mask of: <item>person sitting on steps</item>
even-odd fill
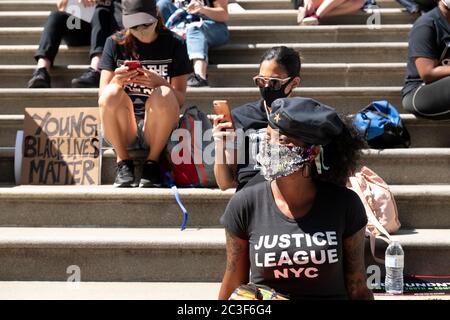
[[[229,32],[226,23],[228,19],[228,7],[227,9],[228,0],[193,0],[191,1],[180,1],[187,3],[185,8],[189,14],[198,15],[202,18],[201,22],[195,23],[187,28],[186,39],[187,48],[189,57],[193,64],[194,72],[188,80],[188,86],[193,87],[205,87],[209,85],[207,79],[208,53],[208,49],[226,44],[229,39]],[[177,10],[177,6],[170,0],[159,0],[157,4],[165,22]]]
[[[326,16],[336,16],[349,14],[357,11],[361,9],[365,5],[365,0],[304,0],[304,5],[298,8],[297,23],[301,25],[319,25],[320,19]]]
[[[373,299],[373,293],[368,289],[364,257],[365,232],[367,220],[365,209],[358,195],[346,187],[347,178],[355,172],[359,151],[365,144],[354,128],[331,108],[313,99],[296,97],[278,99],[272,102],[266,139],[262,143],[257,157],[265,181],[247,187],[233,196],[220,220],[225,229],[227,256],[226,268],[219,294],[219,299],[228,299],[235,289],[248,282],[269,287],[293,300],[306,299]]]
[[[450,7],[450,0],[438,0],[438,6],[417,19],[409,35],[408,58],[405,84],[402,93],[403,98],[402,103],[405,110],[419,117],[434,120],[443,120],[450,119]]]
[[[236,131],[232,131],[232,124],[228,122],[223,122],[221,116],[215,116],[213,127],[213,134],[215,142],[215,156],[214,171],[217,183],[221,190],[236,187],[237,191],[241,190],[260,170],[254,167],[256,163],[254,158],[258,140],[265,133],[268,123],[266,110],[270,110],[272,102],[276,99],[289,96],[300,83],[301,60],[299,52],[286,46],[277,46],[266,51],[261,58],[258,74],[254,78],[254,84],[259,88],[261,99],[253,102],[249,102],[241,106],[234,108],[231,112],[236,129],[242,130],[246,133],[255,132],[246,137],[244,143],[234,149],[223,142],[230,137],[236,140]],[[245,156],[244,161],[240,161],[241,156],[238,160],[238,153]]]
[[[114,185],[118,187],[161,187],[163,178],[159,162],[160,156],[172,132],[178,124],[181,107],[185,100],[188,75],[193,71],[188,57],[185,42],[165,27],[157,10],[155,0],[123,0],[123,23],[126,29],[107,39],[100,67],[101,73],[99,103],[103,134],[106,140],[113,146],[117,156],[117,174]],[[150,149],[143,167],[142,176],[139,183],[135,180],[134,163],[127,151],[131,148]]]
[[[69,0],[57,0],[57,6],[58,10],[51,13],[44,28],[35,57],[37,63],[37,67],[27,85],[28,88],[51,88],[51,82],[50,70],[53,65],[62,40],[64,39],[68,46],[90,46],[90,65],[87,71],[79,77],[72,80],[71,86],[75,88],[98,88],[100,79],[99,64],[106,39],[114,32],[122,28],[121,15],[121,0],[82,0],[80,4],[87,7],[95,5],[95,9],[91,24],[79,18],[79,27],[70,20],[75,18],[65,11]]]

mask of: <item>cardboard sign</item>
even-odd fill
[[[100,184],[101,170],[101,143],[98,108],[26,108],[25,112],[21,184],[64,185],[93,185]]]

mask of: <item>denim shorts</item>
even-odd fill
[[[130,96],[133,103],[135,114],[135,119],[137,126],[137,130],[136,137],[135,141],[127,146],[127,150],[137,150],[141,149],[148,150],[149,146],[145,141],[144,134],[144,130],[145,102],[148,98],[141,97],[137,98]],[[102,133],[104,146],[109,147],[113,147],[110,143],[104,136],[102,131]]]

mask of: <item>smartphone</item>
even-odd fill
[[[450,64],[450,41],[446,41],[445,46],[445,48],[442,54],[440,59],[439,64],[445,66],[449,66]]]
[[[230,109],[227,100],[214,100],[213,103],[214,111],[216,115],[224,115],[224,119],[220,122],[231,122],[233,130],[235,128],[234,124]]]
[[[134,70],[141,67],[141,64],[139,60],[126,60],[124,63],[125,67],[126,65],[130,71],[133,70]]]

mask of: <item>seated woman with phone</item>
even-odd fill
[[[217,183],[220,189],[237,188],[237,192],[244,187],[259,171],[256,167],[255,155],[259,139],[264,136],[268,124],[267,115],[270,111],[272,102],[279,98],[288,97],[300,83],[300,75],[301,63],[299,53],[293,49],[283,46],[270,48],[264,53],[260,62],[259,73],[253,79],[261,94],[262,99],[248,103],[233,109],[231,113],[234,124],[229,121],[224,121],[223,112],[216,116],[213,125],[213,132],[215,143],[215,160],[214,171]],[[245,139],[236,139],[236,129],[245,134]],[[232,145],[226,141],[237,141]]]
[[[402,91],[404,109],[419,117],[435,120],[439,120],[450,119],[450,8],[450,0],[439,0],[437,7],[423,15],[416,21],[410,33],[408,52],[407,74],[406,75],[405,85]]]
[[[185,100],[187,79],[192,70],[184,41],[165,28],[158,14],[155,1],[151,0],[123,0],[123,23],[126,30],[107,39],[100,67],[102,69],[99,94],[99,104],[104,137],[114,147],[117,157],[117,175],[114,185],[118,187],[162,187],[162,174],[159,164],[160,156],[172,132],[177,126],[181,107]],[[128,150],[134,148],[150,149],[143,167],[142,176],[139,182],[135,181],[134,164],[130,158]]]

